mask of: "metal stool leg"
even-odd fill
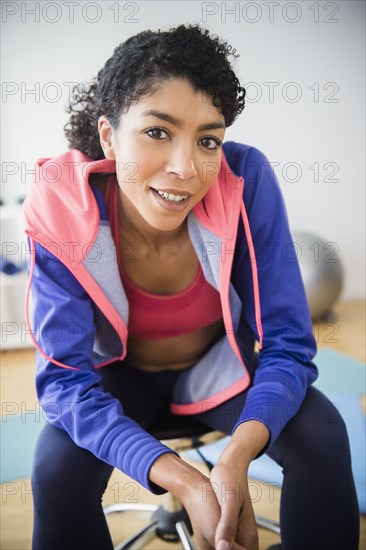
[[[159,508],[157,505],[149,504],[143,504],[135,503],[137,504],[116,503],[104,508],[104,514],[107,515],[118,512],[134,511],[145,512],[155,512]]]
[[[255,516],[255,519],[257,526],[268,530],[280,535],[280,526],[278,522],[262,516]]]
[[[136,533],[131,536],[113,549],[116,550],[126,550],[128,549],[139,550],[149,542],[156,536],[156,522],[153,522]]]
[[[176,529],[183,546],[183,550],[195,550],[192,539],[191,538],[190,533],[186,525],[183,521],[181,521],[176,523]]]

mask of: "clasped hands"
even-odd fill
[[[192,480],[187,489],[181,497],[183,503],[189,515],[199,550],[258,550],[258,536],[253,509],[248,489],[247,473],[232,465],[218,462],[212,470],[209,478],[200,473],[198,476],[192,474]]]

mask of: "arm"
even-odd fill
[[[31,283],[33,302],[33,323],[36,340],[43,352],[52,359],[71,366],[70,369],[59,366],[45,357],[41,352],[37,351],[36,374],[36,383],[38,398],[49,422],[66,431],[77,445],[88,450],[100,459],[118,468],[149,490],[156,493],[165,492],[162,488],[155,485],[149,480],[149,469],[156,459],[163,454],[173,452],[150,435],[135,422],[124,414],[122,404],[102,388],[100,376],[92,363],[92,351],[95,334],[94,315],[91,299],[68,269],[54,256],[40,245],[36,243],[36,257]]]
[[[221,510],[220,521],[216,533],[216,547],[227,548],[218,541],[225,540],[231,549],[234,540],[251,550],[258,549],[258,540],[253,510],[248,489],[247,471],[251,460],[264,453],[272,445],[287,423],[298,412],[309,385],[317,378],[317,368],[311,361],[316,352],[316,348],[307,301],[289,229],[286,210],[276,177],[267,159],[257,150],[237,144],[229,150],[228,161],[233,170],[244,178],[244,201],[248,215],[256,258],[258,271],[263,339],[263,345],[259,358],[259,364],[243,410],[233,430],[232,437],[211,473],[211,481],[219,489],[217,495]],[[255,318],[251,264],[248,249],[248,245],[242,225],[239,232],[237,251],[232,281],[242,301],[245,320],[254,337],[259,340]]]
[[[257,263],[263,333],[263,347],[259,355],[259,363],[255,373],[253,385],[249,390],[245,406],[234,428],[234,432],[241,423],[250,420],[256,420],[265,424],[269,431],[269,438],[265,447],[260,450],[260,455],[272,445],[287,423],[298,411],[305,396],[307,389],[317,378],[318,371],[312,360],[316,352],[316,345],[312,330],[312,325],[304,288],[289,228],[287,213],[277,179],[267,159],[259,150],[235,144],[236,148],[232,150],[231,166],[235,163],[235,171],[244,177],[244,200],[247,211]],[[238,242],[238,251],[233,271],[233,283],[242,300],[244,317],[255,338],[259,339],[255,322],[252,275],[247,242],[241,226]]]
[[[248,470],[250,463],[267,444],[269,437],[269,430],[262,422],[254,420],[241,423],[236,429],[216,464],[211,472],[210,478],[220,509],[220,517],[215,534],[215,549],[224,550],[235,548],[235,544],[241,545],[247,550],[258,550],[258,536],[253,508],[250,497],[248,485]]]

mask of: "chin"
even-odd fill
[[[173,231],[177,229],[185,222],[186,216],[180,219],[172,220],[151,220],[145,219],[148,224],[155,229],[155,230],[168,232],[169,231]]]

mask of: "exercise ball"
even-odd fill
[[[312,319],[317,320],[324,318],[332,319],[332,314],[331,309],[339,297],[343,286],[343,270],[337,243],[329,241],[325,241],[322,237],[308,232],[298,231],[293,231],[292,236],[309,306]]]

